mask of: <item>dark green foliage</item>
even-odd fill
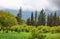
[[[53,16],[52,12],[49,16],[48,14],[47,21],[47,25],[52,27],[53,25]]]
[[[47,26],[51,25],[50,24],[50,17],[48,13],[47,20]]]
[[[17,17],[18,24],[22,24],[22,9],[20,7],[19,14],[18,12],[16,19]]]
[[[59,27],[60,23],[60,17],[58,15],[58,21],[57,19],[58,25]]]
[[[59,26],[60,20],[59,16],[57,16],[56,11],[53,15],[51,12],[51,14],[47,16],[47,25],[52,27],[53,26]]]
[[[56,26],[58,26],[58,18],[56,12],[55,11],[54,16],[53,20],[54,18],[53,22],[54,21],[53,25]]]
[[[37,25],[37,11],[35,11],[35,23],[34,21],[36,27]]]
[[[33,11],[31,14],[31,25],[34,25],[34,20]]]
[[[35,18],[33,15],[33,11],[31,14],[31,18],[28,18],[27,21],[27,25],[32,25],[37,26],[42,25],[46,26],[45,25],[53,27],[51,26],[59,26],[60,24],[60,18],[55,11],[55,13],[48,14],[47,19],[44,11],[43,8],[40,12],[39,16],[37,16],[37,11],[35,11]],[[38,19],[37,20],[37,18],[38,18]]]
[[[46,21],[45,18],[45,14],[43,9],[42,9],[38,18],[38,25],[45,25]]]

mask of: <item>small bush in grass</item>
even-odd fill
[[[30,33],[28,36],[28,39],[33,39],[33,37]]]
[[[56,32],[59,33],[60,33],[60,26],[56,26],[58,27],[54,27],[56,28]]]
[[[55,27],[51,27],[50,32],[53,33],[51,34],[56,33],[56,28]]]
[[[26,27],[25,32],[29,32],[29,28],[28,30]]]
[[[34,39],[36,39],[38,34],[39,34],[37,29],[35,28],[34,27],[31,31],[31,33]]]
[[[50,32],[50,27],[46,26],[41,26],[37,27],[37,28],[40,33],[46,33]]]
[[[31,32],[34,27],[32,29],[32,26],[27,26],[24,28],[25,32]]]
[[[8,30],[3,31],[6,33],[8,33]]]
[[[39,34],[37,38],[40,39],[45,39],[46,37],[46,35]]]
[[[3,32],[6,30],[6,27],[4,27],[2,28]]]
[[[21,31],[20,26],[19,26],[15,25],[17,26],[12,26],[10,30],[12,31],[19,32]]]

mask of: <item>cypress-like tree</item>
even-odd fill
[[[16,19],[17,17],[18,24],[22,24],[22,10],[21,7],[18,13]]]
[[[59,26],[60,24],[60,19],[58,15],[57,18],[57,25],[55,26]]]
[[[51,25],[50,24],[50,17],[48,13],[47,20],[47,26]]]
[[[31,14],[31,25],[34,25],[34,20],[33,11]]]
[[[45,14],[43,9],[42,9],[38,18],[38,25],[45,25],[46,21],[45,18]]]
[[[49,17],[49,25],[47,25],[52,27],[54,22],[53,21],[53,14],[51,13]]]
[[[49,14],[48,13],[47,20],[47,26],[52,26],[52,16],[53,18],[52,14],[53,13]]]
[[[50,27],[54,26],[58,26],[60,24],[60,20],[59,15],[58,17],[55,11],[54,16],[51,12],[51,14],[47,16],[47,26],[52,26]]]
[[[59,21],[58,22],[60,26],[60,15],[58,18]]]
[[[35,26],[37,26],[37,11],[35,11]]]
[[[58,22],[58,18],[56,12],[54,13],[53,22],[54,22],[53,25],[55,26],[59,25],[56,23]]]

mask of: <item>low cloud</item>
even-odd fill
[[[56,10],[60,10],[60,0],[49,0],[49,4],[50,2],[52,6],[53,4],[53,9],[55,6]]]
[[[60,0],[0,0],[0,8],[3,7],[4,8],[15,9],[19,9],[21,6],[23,10],[41,10],[42,8],[45,9],[49,9],[53,11],[58,10],[60,9],[60,5],[58,4],[60,4]]]

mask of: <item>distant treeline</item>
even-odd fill
[[[47,12],[44,12],[44,9],[41,10],[39,15],[37,15],[37,11],[33,12],[31,12],[31,16],[28,18],[27,19],[25,22],[22,18],[22,9],[20,7],[19,14],[18,12],[17,16],[15,16],[12,14],[10,13],[12,12],[0,10],[0,26],[12,26],[20,24],[19,25],[26,23],[25,24],[32,26],[41,26],[39,25],[48,26],[52,26],[50,27],[55,26],[59,26],[60,24],[60,18],[55,11],[53,15],[53,13],[47,15],[49,16],[46,16],[45,13]],[[35,12],[35,16],[34,14]]]
[[[57,14],[56,12],[49,14],[48,15],[48,16],[45,15],[46,11],[45,13],[43,8],[42,10],[41,10],[39,15],[37,15],[37,11],[35,11],[35,15],[34,17],[34,12],[31,12],[31,16],[26,20],[26,24],[28,25],[35,26],[43,25],[46,26],[44,25],[48,26],[52,26],[50,27],[55,26],[59,26],[60,24],[60,18]],[[22,16],[22,9],[20,7],[19,13],[17,15],[17,19],[19,24],[23,23],[21,22],[22,18],[21,20]]]

